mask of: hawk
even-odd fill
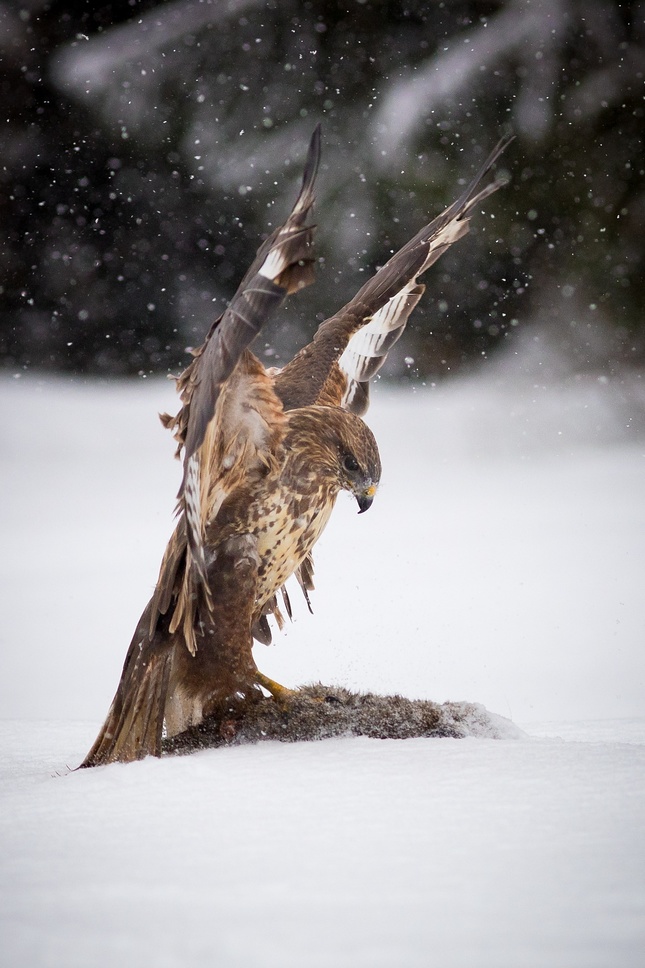
[[[271,642],[269,615],[281,626],[284,620],[278,598],[290,617],[292,611],[284,583],[294,574],[308,602],[313,583],[312,549],[326,525],[341,489],[355,495],[360,514],[370,508],[382,473],[376,439],[361,418],[369,405],[369,380],[379,370],[426,288],[417,280],[450,245],[466,234],[472,211],[504,182],[481,183],[511,139],[500,140],[460,198],[426,226],[371,277],[348,304],[320,325],[314,337],[282,370],[266,369],[248,346],[286,297],[313,282],[313,225],[309,222],[320,155],[320,125],[311,139],[300,192],[288,219],[263,242],[227,309],[214,323],[189,366],[176,381],[182,406],[176,416],[162,415],[162,422],[173,431],[183,466],[176,527],[165,552],[155,590],[138,623],[127,654],[119,686],[102,728],[82,767],[161,754],[162,735],[174,736],[214,714],[225,724],[244,706],[262,696],[261,685],[279,701],[284,688],[258,672],[252,653],[253,640]]]

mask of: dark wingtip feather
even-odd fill
[[[320,162],[321,127],[318,123],[311,137],[300,192],[288,217],[259,248],[254,261],[245,275],[227,309],[211,328],[203,345],[196,352],[196,358],[179,378],[178,387],[182,396],[183,407],[176,418],[170,418],[167,425],[175,428],[175,436],[184,451],[184,461],[188,460],[198,449],[203,441],[208,424],[212,418],[221,388],[230,375],[243,351],[287,296],[313,282],[313,262],[312,245],[315,226],[304,224],[315,200],[314,185]],[[280,252],[284,258],[284,267],[279,266],[279,276],[269,278],[263,270],[272,252]],[[185,472],[178,496],[183,494],[186,481]]]
[[[303,174],[303,189],[311,190],[317,175],[319,167],[321,154],[322,126],[320,121],[315,127],[311,137],[307,157]]]
[[[479,202],[508,183],[508,177],[496,179],[476,193],[477,187],[499,158],[515,138],[514,134],[508,133],[503,135],[484,161],[464,192],[448,211],[464,208],[461,218],[467,218],[472,208]]]
[[[295,218],[298,224],[311,208],[315,202],[314,186],[320,164],[321,148],[321,124],[318,122],[311,136],[304,168],[302,182],[300,191],[292,210],[290,218]]]

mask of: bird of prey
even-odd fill
[[[313,583],[312,548],[328,522],[337,494],[343,489],[354,495],[361,513],[370,507],[380,480],[381,464],[374,436],[361,418],[368,406],[369,382],[400,335],[426,287],[417,280],[450,245],[467,233],[469,216],[503,181],[481,183],[511,139],[501,139],[458,200],[427,225],[370,278],[350,302],[320,325],[313,339],[282,370],[266,369],[248,346],[286,297],[313,282],[313,227],[309,221],[320,154],[320,126],[312,136],[300,192],[288,219],[265,240],[226,310],[214,324],[177,383],[182,406],[176,416],[161,419],[173,431],[183,463],[176,527],[164,555],[156,588],[136,628],[109,714],[82,767],[161,754],[162,735],[173,736],[211,715],[234,718],[235,710],[263,696],[261,685],[279,701],[283,688],[258,672],[252,653],[253,639],[267,643],[271,638],[268,616],[283,624],[278,594],[289,616],[291,610],[284,583],[294,574],[308,602]]]

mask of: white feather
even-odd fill
[[[349,381],[363,379],[367,361],[386,355],[392,342],[387,339],[392,333],[403,326],[412,310],[420,298],[422,290],[417,284],[416,279],[412,279],[379,310],[375,313],[367,323],[352,336],[339,359],[339,366],[346,375]]]
[[[201,541],[201,494],[199,460],[197,453],[193,455],[188,459],[184,495],[187,523],[196,545]]]
[[[279,245],[271,250],[261,267],[258,270],[259,274],[273,281],[282,273],[289,263]]]

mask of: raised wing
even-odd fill
[[[320,126],[312,135],[300,193],[289,217],[262,245],[227,309],[213,325],[194,359],[177,380],[182,406],[177,416],[162,415],[162,422],[173,431],[178,444],[177,455],[184,451],[184,472],[179,494],[179,508],[185,512],[185,535],[188,545],[186,573],[193,576],[207,601],[209,597],[204,549],[204,533],[208,514],[212,512],[212,472],[218,465],[213,463],[213,451],[217,446],[216,412],[222,392],[251,341],[288,295],[311,283],[314,277],[313,237],[315,226],[305,224],[314,202],[314,184],[320,157]],[[244,427],[236,429],[236,435],[244,431]]]
[[[201,571],[195,565],[195,555],[190,539],[191,514],[196,519],[202,546],[204,566],[208,568],[214,555],[206,553],[216,539],[217,517],[223,502],[234,492],[253,490],[269,470],[275,470],[285,425],[284,410],[274,391],[271,377],[256,357],[247,348],[242,354],[231,375],[222,388],[215,407],[215,416],[209,424],[199,451],[194,455],[200,474],[200,489],[196,496],[196,511],[186,493],[186,513],[181,515],[165,553],[152,601],[148,633],[150,640],[154,636],[159,616],[169,613],[169,633],[179,632],[191,653],[195,654],[197,645],[195,632],[212,608],[212,584],[207,580],[202,582]]]
[[[389,350],[403,332],[408,318],[426,288],[416,281],[450,246],[468,232],[468,220],[476,206],[506,182],[494,181],[478,190],[478,186],[513,138],[505,137],[498,143],[460,198],[424,228],[389,260],[359,291],[353,299],[335,315],[321,324],[313,339],[276,377],[275,388],[286,410],[313,404],[339,405],[361,415],[367,410],[369,399],[369,380],[381,367]]]

